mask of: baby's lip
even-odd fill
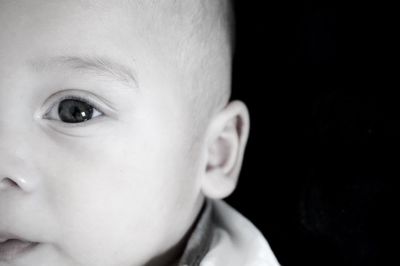
[[[4,233],[0,232],[0,262],[3,261],[9,261],[14,259],[27,252],[37,246],[40,243],[30,241],[22,238],[10,233]]]
[[[15,234],[14,234],[7,232],[0,231],[0,243],[2,243],[8,240],[9,239],[22,239],[22,238]]]
[[[8,232],[9,231],[4,231],[0,230],[0,243],[4,242],[10,239],[17,239],[26,242],[33,242],[32,240],[24,237],[21,234]]]

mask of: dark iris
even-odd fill
[[[83,122],[92,118],[93,112],[94,107],[87,103],[79,100],[71,99],[65,99],[60,102],[58,108],[58,113],[59,117],[63,122],[68,123],[79,123]]]

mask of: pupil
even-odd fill
[[[62,100],[59,104],[58,111],[59,118],[64,122],[69,123],[79,123],[83,122],[92,118],[93,112],[93,107],[87,103],[82,101],[71,99],[64,99],[66,100]]]

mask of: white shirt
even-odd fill
[[[209,199],[192,235],[179,265],[190,266],[280,266],[268,243],[261,233],[251,222],[238,212],[223,201]]]

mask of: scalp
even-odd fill
[[[231,83],[231,69],[234,46],[234,20],[231,0],[164,0],[164,2],[170,2],[170,6],[172,12],[171,16],[176,18],[176,25],[175,29],[181,28],[182,31],[180,36],[178,64],[189,77],[192,77],[189,87],[192,90],[187,90],[187,97],[197,116],[198,122],[205,121],[226,104],[230,97]]]

